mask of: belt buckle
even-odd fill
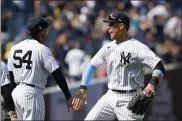
[[[130,93],[131,91],[130,90],[126,90],[126,93]]]

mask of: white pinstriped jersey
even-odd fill
[[[11,48],[8,59],[8,69],[9,71],[13,71],[15,83],[24,83],[36,85],[37,87],[44,88],[47,83],[47,79],[48,75],[58,68],[59,66],[53,56],[49,48],[41,44],[37,41],[32,39],[28,39],[19,43]]]
[[[2,60],[1,63],[1,67],[0,65],[1,70],[0,77],[1,75],[0,80],[1,78],[1,84],[0,82],[1,87],[10,83],[9,79],[8,78],[8,70],[6,65]],[[1,110],[1,120],[5,120],[4,119],[5,114],[2,106],[2,104],[0,108]],[[2,95],[1,94],[1,96],[2,96]]]
[[[108,87],[109,89],[122,90],[130,90],[137,89],[143,87],[144,87],[144,72],[145,66],[148,66],[153,69],[156,65],[161,59],[146,46],[137,40],[133,38],[132,38],[128,40],[117,45],[115,40],[104,45],[93,58],[91,61],[91,64],[99,68],[103,66],[105,64],[107,64],[107,74],[109,82],[108,83]]]
[[[7,67],[5,63],[1,61],[1,79],[0,77],[1,81],[1,86],[3,86],[9,84],[10,82],[8,78],[8,71]]]

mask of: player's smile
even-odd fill
[[[109,31],[110,36],[111,36],[113,32]]]
[[[109,33],[112,38],[113,33],[111,33],[113,32]]]
[[[118,28],[119,30],[119,26],[118,25],[120,24],[116,23],[109,23],[108,27],[108,31],[110,35],[112,41],[113,39],[114,41]]]
[[[115,32],[111,32],[113,33],[110,33],[110,36],[113,41],[115,38],[115,34],[116,36]]]

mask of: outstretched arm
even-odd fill
[[[85,70],[82,77],[82,81],[80,87],[80,89],[87,89],[87,87],[89,83],[92,79],[95,71],[96,71],[96,67],[91,64],[89,64]]]
[[[65,78],[59,68],[57,69],[51,73],[55,79],[59,87],[60,87],[64,94],[66,99],[69,100],[71,98],[71,94],[68,88],[68,86]]]
[[[73,103],[77,106],[73,108],[76,110],[78,110],[82,104],[82,102],[83,100],[86,105],[87,103],[87,87],[90,81],[92,80],[94,72],[95,72],[96,68],[96,67],[91,64],[89,64],[85,70],[82,77],[82,80],[79,91],[77,92],[75,98],[73,99]]]
[[[91,60],[91,62],[89,63],[82,76],[82,80],[79,91],[77,92],[74,101],[73,99],[73,103],[77,106],[75,108],[76,110],[80,108],[80,107],[81,106],[83,99],[86,105],[87,103],[87,91],[86,93],[87,87],[88,85],[91,80],[92,80],[94,72],[96,71],[96,67],[98,68],[104,66],[102,65],[106,64],[106,58],[105,58],[107,46],[103,46],[96,54]]]
[[[66,80],[64,76],[59,68],[56,69],[56,70],[51,73],[55,79],[59,87],[60,87],[64,94],[67,101],[68,112],[70,112],[70,108],[71,108],[75,111],[73,107],[74,107],[74,104],[72,103],[74,98],[72,97],[67,84]],[[81,109],[79,110],[80,109],[77,110],[78,112],[83,111]]]
[[[91,64],[89,64],[85,70],[82,77],[82,82],[81,83],[79,92],[77,93],[79,96],[79,93],[83,95],[83,99],[85,103],[86,105],[87,103],[87,90],[86,92],[87,88],[87,87],[89,83],[93,78],[93,76],[96,70],[96,67]]]
[[[81,84],[80,89],[86,89],[90,81],[92,80],[94,72],[97,70],[95,69],[101,67],[106,64],[106,59],[105,57],[106,53],[105,55],[107,47],[108,46],[103,46],[96,54],[91,60],[84,72],[82,76],[82,80]]]

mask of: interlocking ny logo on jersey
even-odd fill
[[[125,56],[124,52],[121,53],[121,58],[120,62],[124,64],[125,66],[128,62],[129,65],[130,61],[131,53],[129,53]]]

